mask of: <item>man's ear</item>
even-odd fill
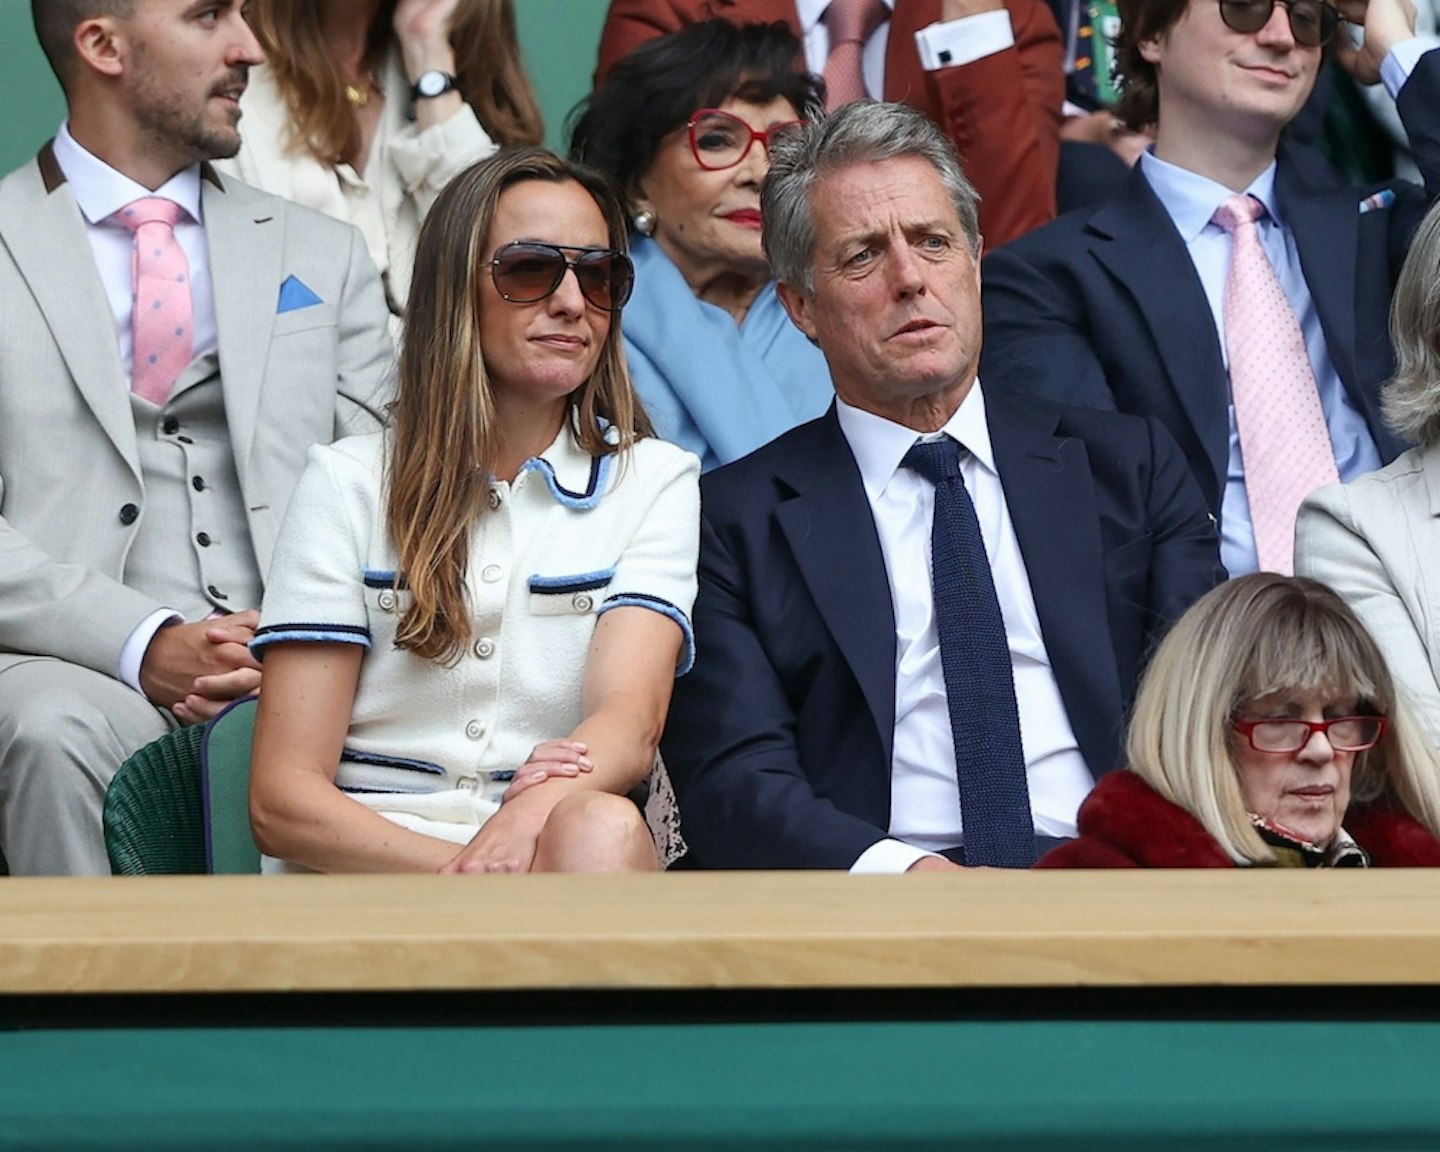
[[[81,22],[75,29],[73,40],[78,70],[83,71],[87,69],[108,77],[115,77],[123,74],[127,44],[123,31],[113,17],[93,17]]]
[[[785,282],[777,282],[776,289],[777,295],[790,318],[797,328],[813,342],[818,342],[817,332],[811,316],[809,298],[797,288]]]

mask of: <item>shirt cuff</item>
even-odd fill
[[[883,839],[864,851],[849,870],[851,874],[897,874],[904,873],[919,860],[936,854],[893,839]]]
[[[1410,38],[1395,45],[1381,63],[1381,78],[1387,91],[1392,99],[1397,99],[1400,91],[1423,55],[1440,46],[1440,36],[1423,35]]]
[[[1014,46],[1015,40],[1009,10],[1002,9],[953,20],[934,23],[914,33],[916,46],[923,67],[927,72],[967,64]]]
[[[118,673],[121,681],[136,691],[144,693],[139,680],[143,659],[156,632],[163,626],[173,621],[183,621],[184,617],[173,609],[163,608],[150,614],[135,628],[123,644],[120,655]]]

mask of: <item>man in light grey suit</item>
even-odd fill
[[[108,872],[99,819],[105,786],[124,757],[180,722],[200,721],[259,686],[260,670],[247,652],[275,533],[310,444],[376,426],[385,400],[392,357],[383,292],[355,230],[217,175],[206,162],[238,150],[238,99],[261,52],[236,0],[31,0],[37,35],[65,91],[70,117],[36,160],[0,181],[0,848],[17,874]],[[133,302],[144,252],[119,213],[151,196],[180,205],[169,245],[183,250],[187,337],[177,376],[160,390],[134,391],[137,341],[149,366],[154,328],[142,335]]]

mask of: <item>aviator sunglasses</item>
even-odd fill
[[[1297,44],[1312,48],[1325,46],[1334,35],[1340,19],[1338,10],[1322,0],[1218,0],[1222,21],[1233,31],[1250,34],[1260,31],[1270,19],[1277,1],[1286,7],[1291,32]]]
[[[608,248],[562,246],[530,241],[518,241],[504,245],[497,250],[491,262],[492,278],[497,291],[505,301],[520,304],[534,303],[549,297],[559,288],[568,269],[573,271],[584,299],[599,310],[618,312],[630,297],[634,276],[633,264],[625,254]]]

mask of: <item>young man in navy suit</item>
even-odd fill
[[[1377,391],[1394,367],[1386,322],[1390,291],[1429,194],[1403,181],[1361,190],[1349,186],[1310,151],[1288,146],[1283,133],[1307,100],[1329,43],[1340,63],[1362,83],[1382,80],[1397,99],[1430,188],[1440,188],[1440,57],[1433,40],[1415,37],[1408,0],[1341,0],[1338,8],[1313,0],[1118,0],[1123,23],[1116,50],[1127,93],[1120,109],[1132,127],[1154,126],[1155,144],[1113,200],[1066,216],[985,258],[985,378],[992,389],[1160,418],[1183,450],[1221,532],[1222,557],[1232,576],[1265,567],[1289,570],[1293,516],[1310,478],[1349,480],[1391,459],[1404,447],[1382,422]],[[1255,206],[1255,232],[1289,315],[1261,320],[1235,274],[1240,237],[1217,218],[1232,198]],[[1249,398],[1275,396],[1274,383],[1234,369],[1234,340],[1248,326],[1258,328],[1261,367],[1279,365],[1285,340],[1296,350],[1290,361],[1304,378],[1269,435]],[[1305,467],[1288,460],[1297,447],[1302,408],[1313,433]],[[1354,48],[1355,29],[1363,29],[1363,48]]]
[[[696,667],[677,684],[663,745],[694,864],[703,867],[821,868],[897,872],[996,862],[1020,867],[1054,839],[1075,835],[1075,812],[1097,776],[1117,765],[1122,720],[1147,649],[1165,624],[1221,577],[1214,531],[1178,451],[1157,422],[993,397],[976,380],[981,331],[975,198],[945,137],[925,116],[902,105],[860,102],[776,144],[762,198],[765,246],[791,318],[826,354],[838,396],[832,411],[704,479]],[[936,481],[916,455],[938,453],[949,473]],[[944,518],[962,504],[973,509],[962,532]],[[981,828],[1005,843],[1003,853],[980,848]],[[967,641],[987,628],[995,644],[982,650]],[[963,579],[950,563],[957,552],[969,557]]]

